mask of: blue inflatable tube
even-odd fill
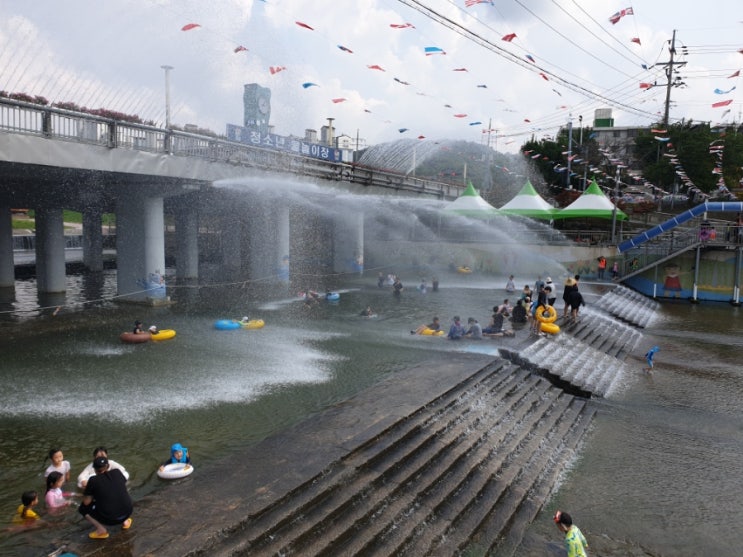
[[[241,328],[240,323],[233,320],[224,319],[216,321],[214,325],[216,329],[221,330],[233,330]]]
[[[341,298],[340,297],[339,293],[335,292],[330,292],[326,294],[326,300],[329,301],[337,301]]]

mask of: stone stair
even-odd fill
[[[589,307],[581,308],[579,322],[574,324],[561,317],[557,322],[561,327],[561,332],[553,336],[543,336],[520,352],[500,351],[504,356],[515,363],[530,369],[549,379],[567,391],[580,396],[609,396],[620,382],[627,369],[624,359],[636,347],[642,337],[640,329],[650,322],[660,304],[627,288],[619,286],[605,294]]]
[[[194,551],[190,555],[229,556],[317,555],[330,556],[389,556],[454,555],[473,549],[488,552],[496,550],[499,544],[516,548],[526,528],[554,488],[557,478],[572,458],[595,413],[585,399],[567,394],[546,379],[500,357],[456,386],[329,465],[326,470],[254,514],[207,547]]]

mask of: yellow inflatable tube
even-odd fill
[[[258,329],[263,328],[265,324],[264,320],[260,319],[252,319],[246,322],[240,322],[241,327],[247,329]]]
[[[536,318],[540,323],[540,331],[550,334],[558,334],[561,328],[553,322],[557,320],[557,312],[553,306],[540,306],[537,309],[535,314]]]
[[[429,336],[444,336],[445,332],[442,330],[434,330],[429,328],[425,328],[418,334]]]
[[[541,322],[540,327],[541,331],[550,334],[556,334],[560,332],[560,328],[557,324],[553,323],[549,323]]]

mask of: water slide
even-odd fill
[[[630,239],[626,240],[618,245],[618,249],[619,253],[623,253],[648,241],[686,222],[707,212],[743,212],[743,202],[715,202],[705,201],[705,202],[674,217]]]

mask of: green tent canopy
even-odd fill
[[[572,203],[555,214],[554,219],[577,218],[597,218],[612,219],[613,217],[615,208],[613,203],[603,193],[594,179],[587,189]],[[621,221],[628,218],[624,212],[617,208],[616,211],[616,219]]]
[[[470,181],[467,186],[460,196],[445,208],[443,212],[457,215],[478,218],[490,218],[499,214],[498,210],[483,199],[475,189]]]
[[[507,203],[499,209],[501,213],[549,220],[553,219],[557,210],[551,206],[538,194],[528,179],[525,184],[517,195]]]

